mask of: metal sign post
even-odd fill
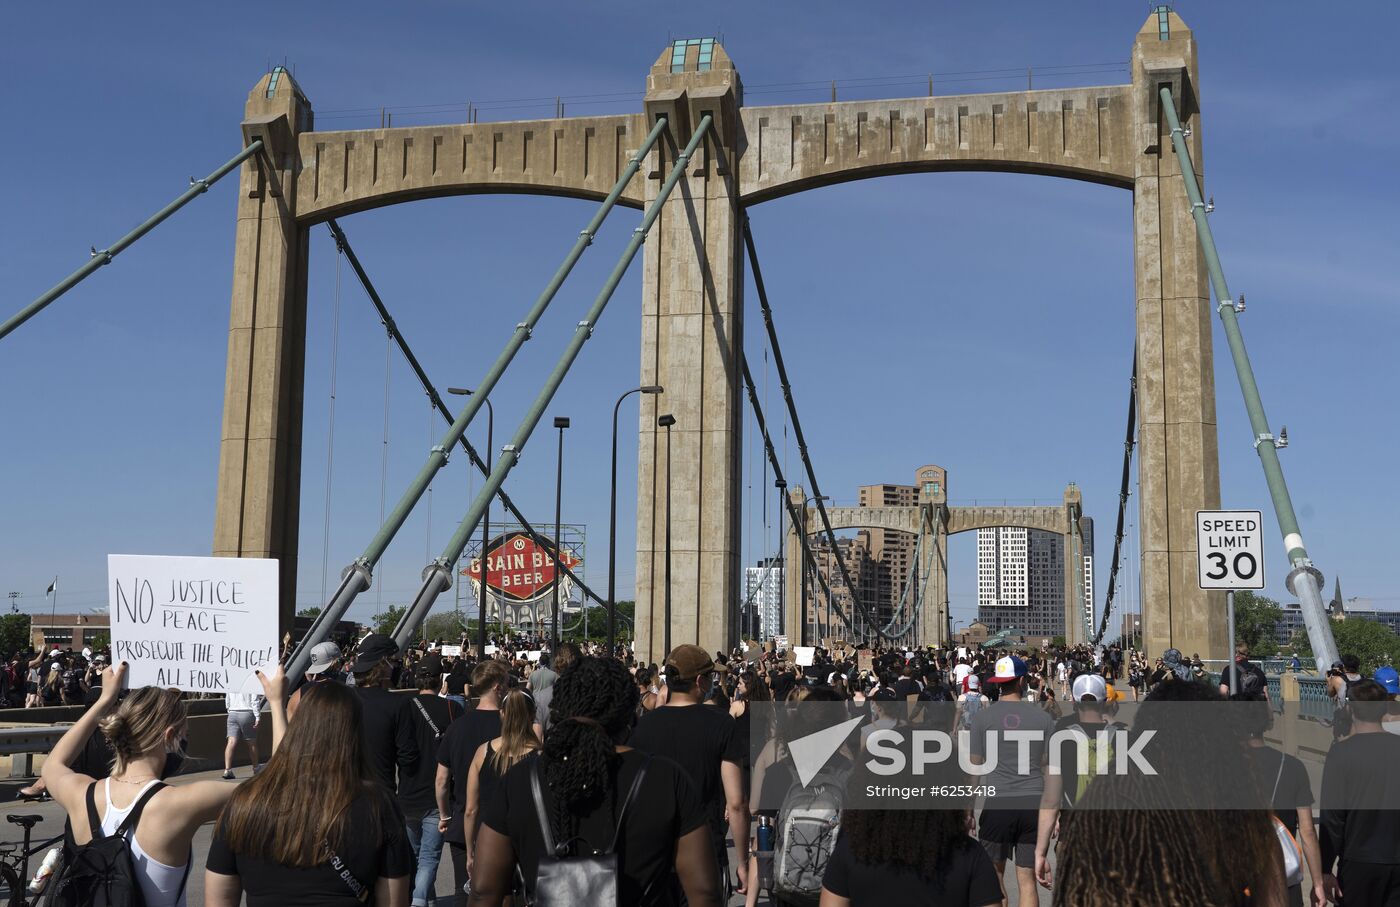
[[[1233,670],[1235,655],[1235,622],[1234,589],[1261,589],[1265,588],[1263,562],[1264,552],[1262,514],[1259,510],[1243,511],[1197,511],[1198,586],[1204,590],[1225,590],[1227,594],[1229,688],[1232,695],[1238,692],[1238,672]]]

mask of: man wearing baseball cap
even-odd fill
[[[1100,732],[1124,726],[1109,720],[1109,713],[1113,709],[1111,688],[1103,676],[1091,673],[1082,673],[1070,683],[1074,712],[1055,723],[1054,733],[1068,732],[1087,739],[1086,764],[1079,763],[1079,745],[1059,744],[1060,773],[1048,773],[1045,778],[1045,789],[1039,812],[1035,857],[1035,878],[1043,887],[1051,888],[1052,876],[1048,853],[1051,839],[1063,809],[1072,808],[1088,783],[1093,779],[1100,747],[1109,747],[1109,758],[1112,753],[1112,740],[1099,736]]]
[[[984,800],[977,835],[995,864],[999,879],[1003,876],[1008,858],[1014,861],[1020,904],[1037,904],[1035,865],[1038,819],[1045,784],[1044,773],[1046,746],[1055,724],[1044,708],[1023,699],[1028,677],[1025,660],[1010,654],[997,659],[990,682],[999,685],[1000,697],[973,715],[969,746],[970,761],[975,765],[984,765],[991,757],[995,767],[974,782],[996,790]],[[1021,753],[1028,749],[1029,760],[1019,765]],[[1028,740],[1021,735],[1027,731],[1036,736]]]
[[[392,794],[398,794],[400,777],[407,778],[416,770],[420,757],[410,699],[390,692],[394,663],[399,651],[393,639],[383,634],[371,633],[361,641],[350,669],[355,681],[355,690],[363,705],[362,735],[364,740],[366,762],[371,774]]]
[[[719,866],[728,865],[723,816],[728,812],[728,827],[735,843],[740,890],[744,890],[748,867],[749,813],[743,775],[748,756],[734,719],[723,709],[703,705],[717,673],[727,673],[727,666],[716,664],[707,651],[697,645],[683,644],[675,647],[664,662],[663,675],[669,693],[665,705],[643,714],[629,738],[629,745],[640,750],[669,758],[680,764],[695,785],[709,817]]]

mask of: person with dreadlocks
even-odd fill
[[[581,657],[554,685],[551,724],[540,753],[525,757],[506,773],[495,795],[483,804],[483,821],[476,839],[470,906],[495,907],[510,890],[512,870],[518,864],[531,901],[542,862],[564,856],[582,856],[604,851],[616,841],[618,903],[643,907],[675,907],[681,898],[669,880],[675,873],[689,907],[719,907],[718,872],[705,811],[695,789],[680,766],[665,757],[647,755],[623,745],[633,725],[639,694],[622,663],[607,658]],[[555,853],[547,854],[532,791],[532,777],[539,780],[552,839],[558,843]],[[629,801],[629,793],[640,774],[642,781]],[[628,801],[645,807],[621,809]]]
[[[823,874],[820,907],[886,907],[890,905],[923,905],[927,907],[987,907],[1002,904],[1002,887],[989,854],[967,834],[970,802],[948,799],[937,809],[848,809],[842,812],[840,833]],[[870,777],[856,774],[851,779],[847,802],[859,800]]]

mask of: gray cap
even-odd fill
[[[314,675],[319,674],[331,668],[341,657],[341,650],[335,642],[325,641],[314,646],[310,653],[310,665],[306,670],[306,675]]]

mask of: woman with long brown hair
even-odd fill
[[[466,789],[466,806],[463,819],[468,872],[468,877],[473,876],[473,851],[475,839],[481,823],[481,808],[496,792],[507,771],[524,758],[539,749],[540,741],[535,732],[535,700],[524,688],[508,692],[501,703],[501,735],[478,747],[469,770]]]
[[[188,719],[180,690],[148,686],[133,690],[117,705],[127,665],[105,670],[99,700],[67,731],[45,761],[42,777],[51,795],[65,808],[71,822],[74,842],[82,847],[95,836],[125,835],[129,841],[144,903],[149,907],[184,907],[192,839],[198,827],[214,819],[237,788],[216,780],[168,786],[161,782],[170,755],[181,752]],[[111,745],[115,762],[104,785],[70,767],[98,727]],[[286,722],[280,706],[283,679],[280,668],[270,679],[259,674],[273,708],[274,748]]]
[[[239,788],[220,817],[210,849],[204,886],[207,907],[236,907],[246,892],[248,907],[267,907],[293,903],[355,907],[367,901],[383,907],[407,907],[414,864],[401,813],[391,795],[368,773],[362,736],[362,705],[353,692],[339,683],[309,685],[282,743],[259,775]]]

